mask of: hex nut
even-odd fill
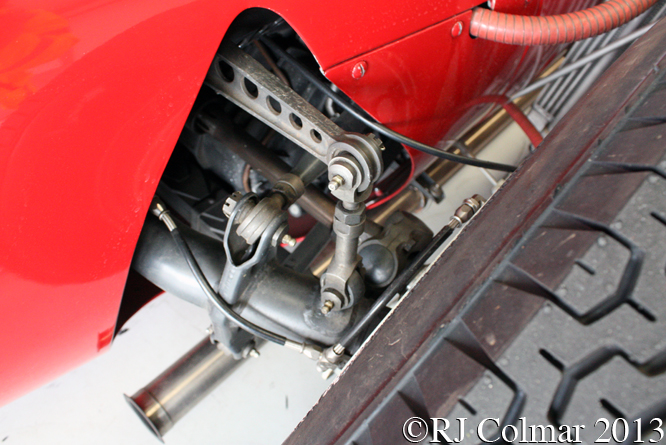
[[[222,210],[224,215],[229,218],[235,209],[236,206],[243,196],[242,192],[236,191],[229,196],[224,202]]]
[[[338,221],[344,225],[353,226],[361,224],[365,222],[365,210],[363,206],[359,206],[357,209],[353,210],[343,209],[340,205],[336,207],[334,217],[335,215],[335,221]]]
[[[464,204],[458,208],[455,213],[455,216],[458,217],[463,224],[467,222],[473,216],[475,212],[473,208],[468,204]]]
[[[477,194],[472,197],[465,200],[464,203],[465,204],[469,205],[475,211],[473,212],[477,212],[485,201],[483,197]]]

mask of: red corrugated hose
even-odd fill
[[[659,0],[611,0],[585,10],[560,15],[546,16],[524,16],[501,13],[482,8],[475,8],[470,25],[471,36],[503,43],[518,45],[535,45],[568,43],[599,35],[618,27],[638,16],[655,4]]]

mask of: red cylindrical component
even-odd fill
[[[494,103],[502,106],[503,108],[509,115],[521,128],[529,138],[531,143],[536,147],[543,141],[543,137],[539,131],[518,106],[514,103],[505,95],[488,95],[486,96],[481,96],[467,103],[465,107],[470,108],[480,104],[490,103]]]
[[[620,26],[638,16],[655,4],[658,0],[611,0],[585,10],[559,15],[541,17],[516,15],[501,13],[480,8],[474,10],[470,26],[470,32],[472,36],[503,43],[518,45],[535,45],[569,43],[602,34]]]

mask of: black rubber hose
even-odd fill
[[[309,81],[342,108],[351,114],[370,128],[397,142],[408,146],[433,156],[461,164],[477,167],[508,172],[513,172],[517,169],[515,166],[472,158],[458,155],[419,142],[392,130],[377,122],[372,119],[367,117],[350,105],[334,92],[314,74],[277,45],[263,36],[260,40],[274,52],[293,66]],[[450,141],[451,147],[456,141]]]
[[[353,326],[337,343],[346,348],[372,320],[390,301],[397,293],[401,292],[425,262],[442,244],[453,233],[454,229],[451,225],[446,225],[414,259],[394,280],[382,293],[362,319]]]
[[[180,233],[177,228],[169,229],[174,241],[185,258],[194,276],[204,292],[217,309],[221,311],[225,316],[235,323],[242,329],[257,337],[270,341],[282,346],[286,344],[286,338],[280,335],[267,330],[256,325],[246,320],[236,313],[232,308],[212,287],[205,276],[185,240]]]

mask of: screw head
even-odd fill
[[[368,67],[368,65],[366,61],[361,61],[357,63],[356,63],[352,69],[352,77],[355,79],[360,79],[364,76],[367,71]]]
[[[451,34],[453,38],[459,37],[462,33],[464,28],[463,22],[461,21],[457,21],[453,26],[452,31],[451,29]]]

